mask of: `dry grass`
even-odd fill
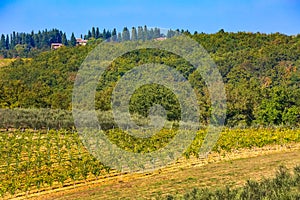
[[[16,59],[12,59],[6,58],[4,59],[0,59],[0,67],[4,67],[9,65],[9,64],[15,60]]]

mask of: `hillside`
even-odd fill
[[[89,195],[97,199],[101,197],[130,198],[173,198],[184,194],[199,193],[192,188],[205,186],[210,187],[220,186],[241,187],[249,177],[260,181],[263,175],[271,176],[276,168],[282,163],[292,168],[299,162],[300,120],[300,36],[289,36],[278,33],[274,34],[250,33],[228,33],[221,30],[216,34],[194,33],[184,33],[198,42],[205,48],[217,65],[225,85],[227,100],[226,126],[220,134],[211,152],[205,157],[198,151],[207,140],[207,130],[201,126],[189,146],[182,151],[182,155],[175,163],[152,173],[123,173],[106,164],[107,160],[97,159],[88,150],[91,144],[83,145],[85,141],[76,129],[72,113],[72,94],[77,73],[88,54],[103,40],[92,38],[86,46],[63,46],[59,48],[38,53],[31,58],[18,58],[0,69],[0,154],[2,158],[0,162],[0,195],[4,198],[14,198],[37,197],[44,193],[51,193],[40,198],[85,198]],[[177,127],[181,114],[179,100],[170,89],[159,84],[150,84],[137,88],[130,99],[129,111],[133,120],[140,125],[146,123],[153,105],[158,104],[165,109],[168,122],[172,122],[172,128],[164,127],[147,139],[128,134],[131,129],[122,129],[120,123],[116,124],[111,113],[111,97],[114,89],[123,76],[134,67],[153,62],[166,65],[179,71],[184,78],[188,79],[197,96],[201,125],[205,125],[210,121],[211,108],[210,95],[203,79],[191,64],[176,54],[163,50],[145,48],[126,53],[115,59],[105,71],[96,88],[95,105],[102,131],[109,141],[128,152],[145,154],[156,151],[168,145],[179,131]],[[125,48],[119,41],[109,41],[108,53],[117,48]],[[101,151],[101,155],[108,159],[115,159],[110,152]],[[125,97],[120,96],[118,102],[126,101]],[[100,143],[96,142],[93,147],[100,149]],[[293,185],[292,194],[296,183],[290,181],[289,185]],[[185,135],[193,132],[185,129]],[[133,190],[139,193],[132,196]],[[154,42],[161,43],[169,39]],[[190,103],[184,99],[183,104]],[[144,167],[152,166],[140,164]]]
[[[214,34],[187,34],[201,44],[209,53],[217,65],[223,77],[227,95],[227,118],[226,125],[231,126],[244,126],[260,124],[265,125],[299,125],[300,105],[300,75],[299,71],[300,59],[300,36],[289,36],[278,33],[272,34],[238,32],[239,33],[227,33],[222,30]],[[77,71],[87,54],[94,48],[96,44],[86,46],[66,47],[44,52],[37,55],[31,60],[18,59],[6,67],[2,67],[0,71],[1,78],[0,83],[0,108],[42,108],[71,110],[71,101],[73,85]],[[193,87],[197,88],[196,93],[199,105],[201,122],[206,123],[209,115],[209,96],[205,84],[199,75],[189,71],[190,65],[179,57],[167,52],[151,50],[145,51],[131,52],[115,60],[110,69],[105,75],[106,79],[99,83],[96,94],[96,108],[105,111],[110,110],[110,97],[114,87],[122,75],[132,67],[153,61],[174,67],[185,73]],[[168,108],[167,113],[170,120],[177,119],[179,114],[177,110],[178,106],[174,97],[167,99],[162,97],[171,95],[167,89],[153,85],[137,91],[135,96],[132,100],[131,112],[146,115],[144,108],[156,102]],[[152,90],[157,91],[154,96],[150,94]],[[163,103],[154,99],[166,99]]]

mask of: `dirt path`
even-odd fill
[[[290,168],[300,163],[300,143],[287,146],[274,146],[228,153],[224,157],[219,154],[212,154],[206,159],[198,159],[182,160],[175,164],[169,166],[162,170],[158,170],[147,174],[138,173],[130,174],[125,174],[108,178],[79,186],[66,188],[56,191],[51,191],[51,193],[34,197],[31,199],[62,199],[66,200],[81,199],[118,199],[122,198],[129,199],[147,199],[170,194],[182,194],[196,187],[221,187],[225,185],[235,186],[244,184],[247,179],[253,179],[258,180],[262,177],[268,177],[273,176],[279,165],[284,165]]]

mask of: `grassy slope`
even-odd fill
[[[65,199],[117,199],[121,198],[130,199],[139,199],[160,198],[168,194],[182,194],[196,187],[222,187],[226,185],[236,186],[244,184],[247,179],[259,180],[260,178],[272,176],[279,165],[284,165],[291,168],[300,163],[300,144],[293,144],[295,145],[285,147],[277,146],[266,147],[257,149],[247,150],[232,153],[225,156],[215,155],[210,155],[208,159],[204,160],[198,160],[192,159],[187,162],[181,162],[150,174],[131,174],[123,175],[100,181],[93,184],[85,185],[80,187],[56,192],[52,190],[52,193],[34,198],[35,199]]]

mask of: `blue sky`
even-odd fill
[[[0,33],[11,33],[12,31],[25,32],[36,31],[46,29],[57,28],[64,31],[69,35],[74,32],[76,36],[86,33],[92,26],[109,29],[116,27],[119,32],[125,26],[129,27],[143,25],[150,27],[155,27],[190,30],[192,32],[196,31],[201,32],[212,33],[216,32],[222,28],[226,31],[231,32],[244,31],[272,33],[273,32],[281,32],[289,35],[300,33],[300,1],[296,0],[220,0],[174,0],[170,1],[164,0],[109,0],[107,1],[95,0],[1,0],[0,7],[0,18],[1,20]]]

